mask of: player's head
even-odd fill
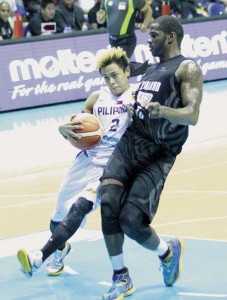
[[[151,37],[148,42],[150,46],[153,55],[155,56],[159,56],[160,52],[165,47],[169,46],[174,47],[174,46],[180,48],[181,43],[184,36],[184,33],[183,28],[180,22],[176,18],[172,16],[168,16],[164,15],[154,20],[151,25],[150,30],[150,35]]]
[[[117,64],[124,72],[128,67],[129,69],[129,60],[126,53],[122,48],[118,47],[117,48],[113,47],[99,58],[96,63],[96,66],[99,70],[101,74],[102,72],[102,68],[103,68],[113,63]]]
[[[97,60],[96,66],[99,70],[109,88],[114,95],[120,95],[125,92],[128,88],[129,87],[128,78],[130,74],[129,60],[127,56],[125,51],[121,50],[123,49],[119,47],[115,48],[112,48],[103,55]]]

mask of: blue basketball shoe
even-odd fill
[[[135,288],[134,288],[130,277],[129,276],[128,269],[127,272],[123,274],[114,274],[112,279],[113,281],[112,285],[110,289],[107,293],[103,295],[102,299],[105,300],[121,300],[128,296],[130,296],[135,290]]]
[[[166,258],[164,259],[160,259],[161,261],[161,265],[164,281],[167,287],[168,286],[172,286],[179,278],[181,274],[182,268],[182,257],[184,250],[184,244],[183,240],[177,239],[173,239],[168,242],[170,252]]]

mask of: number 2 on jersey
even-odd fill
[[[112,132],[116,132],[117,130],[117,128],[119,124],[120,120],[118,119],[113,119],[112,122],[112,126],[111,126],[109,131]]]

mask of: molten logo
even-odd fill
[[[92,73],[95,69],[95,63],[98,57],[104,53],[107,49],[102,49],[98,51],[95,56],[92,52],[86,51],[79,52],[79,54],[72,53],[72,49],[66,49],[57,51],[57,56],[44,56],[38,61],[33,58],[28,58],[24,60],[14,60],[10,63],[9,68],[10,75],[13,82],[17,82],[21,80],[39,79],[43,77],[50,78],[54,78],[60,75],[64,76],[71,74],[78,74],[82,72],[87,73]]]

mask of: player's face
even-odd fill
[[[114,63],[111,64],[101,69],[101,72],[106,84],[109,88],[111,91],[113,95],[120,95],[126,91],[128,89],[129,85],[128,80],[129,72],[129,68],[124,71],[118,65]]]
[[[151,52],[153,56],[157,56],[158,57],[163,56],[164,52],[165,52],[165,48],[167,44],[167,34],[160,30],[159,29],[159,24],[155,23],[154,22],[151,26],[150,33],[150,37],[148,41],[149,47]]]

